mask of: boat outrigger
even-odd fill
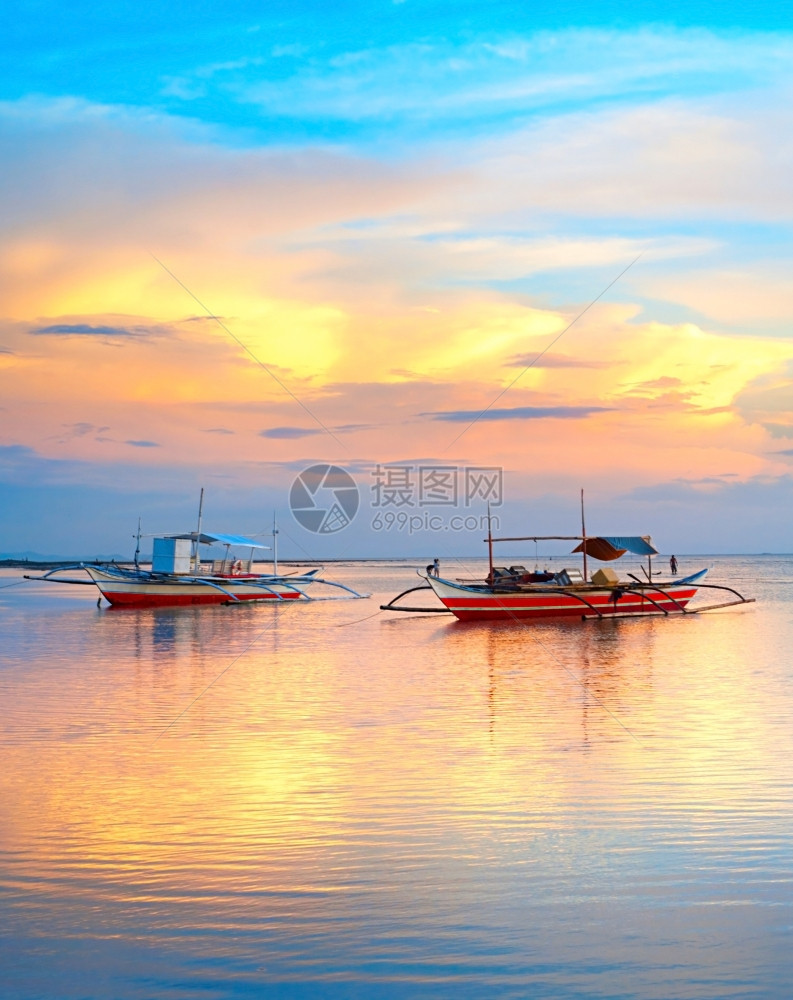
[[[232,604],[254,601],[273,601],[318,600],[305,592],[309,586],[319,585],[344,591],[354,598],[365,597],[346,585],[321,578],[319,568],[301,572],[279,573],[275,546],[278,530],[273,524],[273,573],[262,573],[254,570],[253,553],[269,546],[247,536],[202,532],[201,525],[202,490],[198,527],[195,532],[154,537],[151,570],[139,566],[140,524],[137,533],[138,542],[133,567],[112,563],[78,563],[53,569],[41,576],[26,576],[27,579],[60,583],[95,585],[108,603],[114,606],[141,607]],[[225,546],[225,557],[207,562],[201,561],[200,546]],[[80,569],[89,577],[73,578],[61,574]],[[250,550],[246,559],[235,556],[231,548]]]
[[[519,623],[547,618],[594,619],[655,615],[688,614],[754,602],[754,598],[745,598],[731,587],[702,583],[708,569],[668,581],[653,576],[652,557],[658,553],[649,536],[589,536],[584,532],[576,536],[533,536],[494,538],[488,530],[489,572],[484,580],[451,580],[420,573],[426,583],[402,592],[380,609],[389,611],[422,612],[450,612],[462,621],[499,621]],[[529,572],[521,565],[502,567],[493,564],[493,544],[501,542],[515,542],[574,541],[578,543],[572,551],[583,555],[583,568],[565,568],[558,572]],[[619,558],[628,552],[648,559],[644,580],[630,572],[622,581],[611,568],[600,568],[588,576],[588,557],[609,562]],[[397,602],[414,591],[432,589],[444,608],[408,607]],[[730,598],[717,604],[688,608],[689,602],[703,589],[722,592]]]

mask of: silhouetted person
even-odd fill
[[[670,568],[672,575],[677,575],[678,563],[676,558],[673,554],[670,559]]]

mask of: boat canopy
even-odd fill
[[[601,561],[611,561],[621,557],[627,552],[639,555],[655,556],[658,552],[651,543],[650,536],[596,536],[585,538],[572,552],[584,552],[589,556]]]
[[[208,545],[217,544],[264,549],[269,549],[269,546],[245,536],[233,534],[226,534],[199,532],[186,533],[164,536],[168,538],[185,539]]]

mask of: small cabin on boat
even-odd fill
[[[178,574],[187,575],[192,571],[192,541],[187,537],[155,537],[153,540],[152,571],[156,573]]]
[[[188,575],[198,572],[222,575],[235,575],[252,572],[253,549],[270,549],[267,545],[245,536],[225,534],[192,532],[176,535],[153,537],[152,572],[161,574]],[[210,546],[215,545],[225,546],[226,551],[224,559],[215,559],[208,563],[200,562],[198,555],[200,545]],[[243,559],[231,553],[232,546],[249,549],[249,555]]]

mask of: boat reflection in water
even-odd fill
[[[303,614],[298,601],[192,608],[94,609],[89,588],[33,584],[0,590],[3,632],[0,648],[0,802],[0,961],[7,993],[16,997],[113,998],[222,996],[367,997],[674,997],[679,1000],[788,996],[793,963],[787,943],[793,912],[790,889],[793,818],[791,644],[793,640],[793,559],[759,571],[755,560],[715,559],[710,572],[718,580],[752,580],[763,602],[702,616],[460,623],[445,617],[374,614],[356,604],[327,600]],[[357,565],[336,567],[339,579],[387,598],[407,567]]]

